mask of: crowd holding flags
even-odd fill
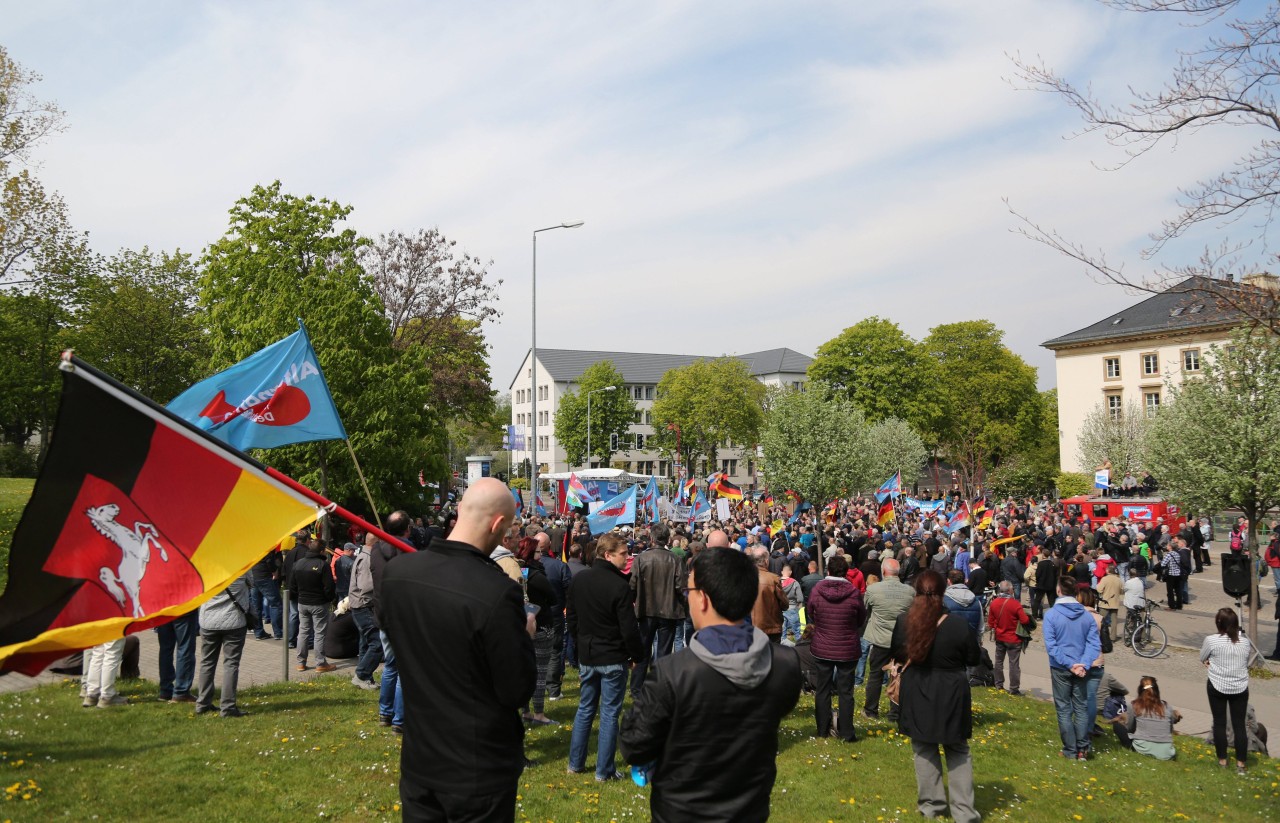
[[[890,478],[882,484],[876,492],[877,500],[882,500],[887,497],[892,500],[894,498],[902,495],[901,478],[901,474],[899,470]]]
[[[723,473],[717,473],[714,477],[714,482],[709,483],[708,487],[709,491],[715,491],[719,497],[739,501],[743,499],[743,493],[740,487],[730,482]]]
[[[707,498],[703,495],[695,488],[692,493],[689,518],[688,522],[692,524],[698,520],[703,514],[711,512],[711,505]]]
[[[962,502],[958,508],[949,516],[946,528],[947,534],[953,534],[957,531],[970,525],[970,521],[968,504]]]

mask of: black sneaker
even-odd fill
[[[221,712],[221,717],[228,718],[237,718],[247,716],[248,713],[234,706]]]
[[[381,715],[380,713],[378,720],[380,726],[384,727],[388,727],[392,726],[392,715]]]
[[[395,734],[402,735],[404,731],[402,726],[398,725],[391,725],[391,729]]]
[[[629,776],[620,771],[615,771],[611,774],[603,777],[599,776],[595,777],[596,782],[607,782],[617,780],[625,780]]]

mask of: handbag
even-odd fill
[[[1027,624],[1018,623],[1015,627],[1015,633],[1019,640],[1028,641],[1032,640],[1032,633],[1036,627],[1036,623],[1034,618],[1030,618]]]
[[[1100,633],[1100,640],[1101,652],[1104,654],[1108,654],[1112,652],[1114,647],[1110,635],[1110,631],[1104,631]]]

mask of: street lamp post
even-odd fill
[[[532,231],[532,323],[530,363],[530,374],[532,394],[532,434],[533,442],[531,446],[532,454],[530,481],[530,488],[536,504],[538,483],[537,396],[537,383],[536,367],[537,357],[536,334],[536,267],[537,233],[564,228],[577,228],[584,225],[584,221],[566,222]]]
[[[588,393],[587,420],[587,468],[590,469],[590,459],[592,455],[591,448],[591,396],[597,393],[609,391],[614,391],[617,389],[616,385],[611,385],[595,390]]]

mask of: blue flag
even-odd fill
[[[633,485],[625,491],[602,505],[595,513],[588,515],[587,519],[591,534],[595,535],[610,531],[618,525],[635,523],[637,495],[637,487]]]
[[[711,505],[707,498],[699,492],[695,490],[692,498],[689,519],[691,525],[697,521],[705,514],[709,514],[711,510]]]
[[[640,499],[640,504],[644,509],[648,519],[652,522],[656,522],[660,519],[657,500],[658,502],[659,492],[656,477],[651,476],[649,481]]]
[[[524,506],[520,491],[514,488],[509,488],[510,491],[514,500],[516,515],[518,517],[522,517]]]
[[[299,331],[223,371],[192,386],[168,405],[170,411],[222,441],[238,449],[271,448],[307,442],[348,438],[305,330],[301,325]]]

